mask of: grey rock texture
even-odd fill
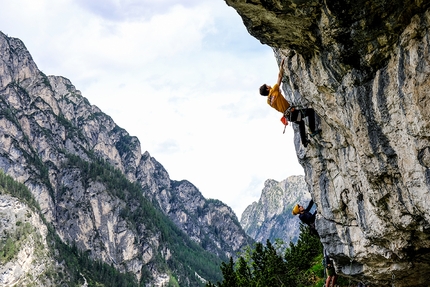
[[[169,274],[157,265],[160,260],[167,261],[175,256],[166,244],[166,238],[162,239],[162,231],[153,229],[150,220],[132,225],[128,218],[144,209],[138,199],[130,196],[130,185],[119,190],[112,189],[109,180],[115,178],[115,170],[102,169],[98,175],[99,166],[106,164],[116,169],[131,182],[141,187],[146,198],[166,215],[191,239],[205,249],[223,259],[233,255],[253,241],[242,229],[233,210],[221,202],[205,199],[197,188],[187,181],[172,181],[164,167],[146,152],[142,154],[139,140],[116,125],[113,119],[88,102],[67,78],[56,76],[45,76],[37,67],[23,43],[0,32],[0,168],[17,181],[26,185],[37,200],[46,219],[54,226],[57,233],[65,243],[74,244],[81,250],[89,252],[92,258],[104,261],[121,271],[133,272],[139,280],[143,269],[151,271],[154,286],[160,286],[169,280]],[[188,278],[176,278],[185,286]]]
[[[273,243],[279,238],[288,245],[289,242],[296,242],[299,234],[300,220],[296,217],[292,215],[292,209],[296,203],[306,206],[311,198],[310,194],[303,176],[292,176],[279,182],[275,180],[271,179],[266,180],[260,198],[258,202],[254,202],[246,208],[242,214],[240,222],[244,230],[255,240],[264,244],[269,240]]]
[[[202,245],[207,250],[221,257],[236,257],[238,251],[245,246],[252,244],[253,240],[245,233],[232,209],[220,201],[211,199],[205,199],[200,192],[193,184],[186,180],[180,181],[170,180],[167,171],[153,158],[146,152],[142,157],[141,163],[139,165],[140,172],[137,178],[144,186],[148,196],[155,198],[157,202],[165,213],[183,230],[196,242]]]
[[[57,265],[49,252],[46,239],[47,231],[46,227],[37,214],[25,204],[13,197],[0,192],[0,243],[2,255],[0,261],[4,259],[5,254],[14,254],[12,258],[0,263],[0,286],[57,286],[55,282],[50,274],[58,272],[63,266]]]
[[[278,64],[285,57],[284,94],[293,104],[313,107],[317,112],[322,133],[305,149],[296,141],[297,156],[305,171],[306,180],[319,211],[317,227],[325,248],[335,260],[337,271],[356,280],[375,286],[427,286],[430,273],[430,166],[429,162],[430,140],[430,14],[428,1],[264,1],[226,0],[242,17],[248,31],[262,42],[273,47]]]

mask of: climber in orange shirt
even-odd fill
[[[270,106],[283,114],[283,118],[280,120],[286,125],[288,124],[288,120],[293,122],[299,124],[299,129],[302,143],[305,148],[309,142],[309,141],[306,135],[304,117],[308,117],[309,123],[309,128],[311,132],[311,136],[318,134],[322,130],[315,130],[315,114],[314,110],[310,108],[302,109],[296,109],[290,105],[290,103],[285,99],[280,90],[280,84],[281,84],[284,72],[284,59],[282,59],[278,75],[278,79],[275,85],[272,87],[264,83],[260,88],[260,94],[263,96],[267,96],[267,102]]]
[[[288,109],[289,109],[290,105],[286,99],[283,96],[280,90],[280,86],[282,79],[284,71],[283,65],[284,63],[284,59],[282,59],[278,76],[278,79],[275,85],[272,87],[268,85],[264,84],[260,87],[260,94],[263,96],[268,96],[267,101],[268,104],[275,109],[284,114]]]

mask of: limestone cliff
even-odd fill
[[[144,185],[147,196],[155,199],[165,213],[183,230],[196,242],[202,245],[207,250],[223,258],[227,258],[231,256],[236,257],[238,251],[243,247],[252,244],[253,240],[245,233],[232,209],[220,201],[212,199],[205,199],[200,192],[193,184],[186,180],[180,181],[171,181],[165,168],[146,152],[142,157],[140,165],[141,171],[136,179]]]
[[[305,171],[305,175],[310,191],[318,206],[317,228],[326,251],[335,258],[337,271],[355,280],[375,286],[427,286],[430,273],[430,140],[430,2],[417,0],[369,1],[360,0],[302,1],[293,0],[273,1],[225,0],[237,10],[249,32],[263,43],[273,47],[278,64],[285,57],[284,94],[293,104],[313,107],[319,116],[322,133],[305,149],[296,141],[297,156]]]
[[[38,278],[37,282],[41,283],[45,286],[56,286],[56,283],[50,275],[50,273],[58,273],[62,266],[54,264],[55,261],[48,252],[48,248],[46,239],[47,235],[47,229],[36,212],[17,199],[0,191],[0,286],[29,286],[34,283],[32,278]]]
[[[161,286],[174,277],[182,286],[200,286],[208,276],[220,276],[220,271],[216,264],[230,256],[235,256],[237,251],[254,241],[244,233],[232,209],[217,200],[206,200],[194,185],[187,181],[178,182],[170,179],[164,167],[146,152],[142,154],[139,139],[131,136],[98,108],[87,101],[68,79],[58,76],[45,76],[37,67],[23,43],[0,32],[0,169],[19,182],[26,185],[40,206],[43,215],[64,242],[74,246],[95,260],[100,260],[123,272],[131,272],[138,279],[152,286]]]
[[[303,176],[291,176],[286,179],[279,182],[272,179],[266,180],[259,200],[248,206],[242,214],[240,223],[244,230],[255,240],[264,244],[268,238],[273,244],[276,239],[280,239],[285,243],[296,242],[299,234],[300,220],[292,215],[292,208],[297,203],[307,206],[310,196]]]

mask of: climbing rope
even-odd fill
[[[352,269],[352,264],[353,260],[351,258],[350,261],[350,266],[349,273],[350,271],[349,281],[348,285],[350,286],[351,285],[351,281]]]
[[[349,247],[348,247],[350,262],[350,266],[349,271],[350,273],[348,286],[352,285],[351,284],[352,272],[352,267],[354,259],[353,258],[353,250]],[[342,225],[344,230],[343,229],[344,234],[345,242],[347,242],[347,229],[348,231],[347,225],[347,221],[345,216],[343,216],[342,215],[340,224]],[[340,200],[341,200],[335,191],[334,195],[337,202],[339,205]],[[334,182],[334,178],[330,175],[332,174],[327,174],[327,177],[332,181],[330,182]]]

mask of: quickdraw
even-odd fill
[[[284,112],[284,117],[288,118],[290,116],[291,112],[292,112],[296,109],[294,107],[290,105],[288,109]]]
[[[283,118],[282,116],[281,120],[284,124],[284,128],[283,133],[285,133],[286,127],[288,124],[288,122],[290,115],[295,109],[294,107],[290,105],[288,109],[283,113]]]

